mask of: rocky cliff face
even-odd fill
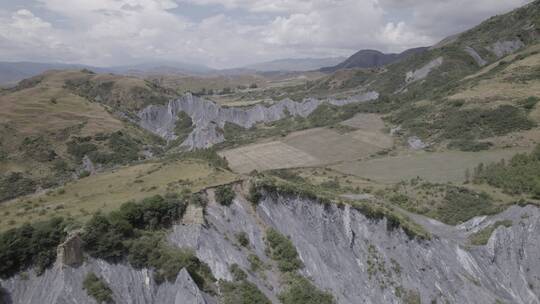
[[[499,300],[505,303],[540,303],[540,210],[535,207],[513,207],[496,216],[477,218],[454,228],[420,216],[413,217],[435,236],[429,241],[410,240],[401,230],[387,231],[386,220],[376,221],[370,220],[354,208],[320,204],[302,198],[267,195],[256,208],[241,197],[237,197],[231,207],[225,207],[212,202],[207,207],[205,221],[185,222],[174,227],[168,240],[177,246],[194,248],[199,258],[208,264],[216,278],[230,280],[229,266],[235,263],[247,271],[249,280],[253,282],[275,303],[280,289],[279,274],[276,270],[250,271],[250,256],[256,255],[266,264],[273,265],[265,254],[264,233],[267,227],[273,227],[291,238],[305,266],[301,273],[311,279],[319,288],[330,291],[340,304],[365,303],[402,303],[405,297],[420,298],[423,304],[435,300],[440,303],[480,303],[492,304]],[[216,299],[200,291],[186,271],[182,271],[173,283],[156,284],[149,270],[135,270],[127,266],[90,259],[78,268],[57,265],[38,278],[34,274],[20,275],[0,283],[7,292],[12,303],[93,303],[82,288],[82,281],[87,272],[92,271],[104,278],[112,290],[116,303],[215,303]],[[512,227],[497,227],[486,246],[470,246],[466,240],[469,235],[502,219],[513,221]],[[240,232],[247,233],[251,244],[247,247],[241,247],[234,236]]]
[[[285,118],[289,115],[294,116],[306,117],[314,111],[317,107],[326,102],[333,105],[342,106],[350,103],[374,100],[380,96],[377,92],[369,92],[364,94],[355,96],[344,100],[327,100],[307,99],[302,102],[296,102],[286,99],[267,107],[262,105],[258,105],[247,108],[226,108],[207,100],[187,94],[175,100],[171,100],[167,105],[153,105],[149,106],[138,113],[140,126],[167,140],[177,139],[174,130],[178,113],[183,111],[193,120],[194,129],[182,145],[190,149],[205,148],[224,141],[224,137],[221,130],[226,123],[232,123],[247,129],[258,123],[275,121]]]

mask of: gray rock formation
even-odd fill
[[[407,141],[410,149],[416,150],[420,150],[424,149],[429,146],[428,145],[422,141],[419,137],[415,136],[411,136],[413,137],[409,137]]]
[[[182,270],[178,275],[174,283],[167,282],[157,285],[153,280],[149,270],[135,270],[125,265],[119,264],[111,264],[98,260],[90,259],[78,268],[55,266],[38,277],[31,273],[27,275],[20,275],[2,282],[2,286],[6,289],[13,303],[30,304],[52,304],[97,303],[94,299],[88,296],[86,292],[82,287],[84,279],[87,273],[92,272],[103,278],[112,291],[115,304],[146,304],[150,303],[161,304],[184,304],[188,303],[201,304],[209,304],[214,302],[209,296],[202,293],[186,271]]]
[[[182,145],[190,149],[205,148],[224,141],[224,137],[221,130],[227,123],[232,123],[247,129],[258,123],[271,122],[285,118],[289,115],[294,116],[306,117],[324,102],[339,106],[357,102],[363,102],[377,99],[380,95],[376,92],[370,92],[356,96],[343,100],[327,100],[307,99],[302,102],[296,102],[286,99],[270,106],[257,105],[247,108],[225,108],[213,102],[188,94],[170,102],[166,105],[153,105],[149,106],[138,113],[140,126],[167,140],[177,139],[174,130],[178,112],[184,111],[192,120],[195,128]]]
[[[505,303],[540,303],[540,208],[529,206],[524,208],[515,206],[496,216],[475,218],[455,228],[418,215],[411,217],[433,234],[432,240],[426,241],[411,240],[401,229],[389,231],[386,220],[373,221],[349,206],[323,205],[303,198],[267,194],[255,208],[239,195],[229,208],[210,202],[207,207],[204,224],[198,221],[175,226],[168,239],[177,246],[193,248],[199,258],[208,264],[217,278],[230,279],[229,266],[235,262],[248,273],[248,279],[256,284],[274,303],[278,303],[276,296],[280,291],[279,276],[276,270],[250,271],[249,255],[256,255],[266,264],[273,264],[265,255],[264,235],[266,227],[273,227],[289,237],[296,247],[305,266],[301,272],[320,288],[332,292],[340,304],[375,303],[402,303],[405,293],[418,295],[423,303],[469,303],[492,304],[499,300]],[[91,259],[79,268],[54,267],[38,278],[32,274],[26,279],[20,275],[0,283],[9,292],[15,303],[93,303],[82,289],[82,281],[87,271],[92,271],[104,278],[112,290],[117,303],[211,303],[215,300],[197,289],[187,272],[180,273],[174,283],[155,284],[148,270],[135,270],[121,264],[114,265]],[[503,219],[513,221],[512,227],[497,227],[486,246],[471,246],[466,239],[473,233]],[[235,236],[239,231],[249,235],[250,244],[246,249],[237,243]]]
[[[78,234],[73,234],[66,239],[59,247],[58,245],[57,254],[57,259],[61,264],[69,266],[74,267],[80,266],[83,262],[83,258],[82,241]]]
[[[513,53],[522,48],[525,46],[523,42],[518,39],[513,40],[503,41],[498,41],[490,46],[486,47],[486,49],[494,54],[497,58],[501,58],[508,55]]]
[[[443,59],[442,57],[438,57],[417,70],[407,72],[406,77],[406,82],[407,84],[415,82],[426,78],[432,70],[442,65],[443,63]]]
[[[482,67],[486,65],[487,63],[487,61],[482,58],[474,48],[467,46],[464,50],[474,59],[478,66]]]

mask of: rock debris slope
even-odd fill
[[[150,105],[138,113],[140,126],[167,140],[173,140],[177,138],[174,131],[178,113],[185,112],[193,120],[194,128],[182,145],[190,149],[207,148],[224,141],[224,137],[221,130],[227,123],[232,123],[247,129],[253,127],[256,123],[273,122],[291,116],[307,117],[323,103],[327,102],[333,105],[340,106],[357,102],[363,102],[377,99],[380,95],[376,92],[370,92],[356,96],[343,100],[337,100],[331,99],[327,100],[307,99],[302,102],[295,102],[289,99],[285,99],[270,106],[257,105],[249,108],[226,108],[207,100],[187,94],[178,99],[169,101],[168,105]]]
[[[432,220],[417,220],[435,235],[428,241],[411,240],[402,230],[388,231],[386,220],[376,221],[368,219],[358,211],[347,206],[323,205],[307,199],[273,194],[264,196],[256,208],[239,196],[229,208],[211,202],[207,207],[204,223],[192,223],[175,226],[168,239],[175,246],[193,248],[199,258],[208,264],[216,278],[230,280],[229,266],[235,263],[248,272],[248,278],[275,303],[280,290],[279,275],[275,267],[263,274],[250,271],[249,255],[256,255],[266,264],[273,264],[265,254],[264,234],[267,227],[273,227],[291,238],[305,266],[301,272],[320,288],[331,292],[339,304],[376,303],[402,303],[405,296],[420,298],[423,303],[487,303],[539,303],[540,272],[540,211],[535,207],[513,207],[496,216],[476,218],[457,227],[448,226]],[[116,303],[214,303],[215,299],[200,291],[186,272],[181,272],[174,283],[155,284],[149,270],[134,270],[121,264],[115,265],[91,259],[79,268],[55,267],[40,277],[31,276],[24,278],[20,275],[0,283],[11,295],[13,303],[92,303],[82,289],[82,281],[86,272],[93,271],[105,279],[113,291]],[[497,227],[486,246],[472,246],[467,243],[467,236],[502,219],[513,221],[512,227]],[[247,248],[236,244],[235,235],[243,231],[249,236],[250,244]]]

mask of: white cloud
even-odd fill
[[[448,35],[467,28],[494,14],[503,12],[528,2],[528,0],[507,0],[503,1],[483,0],[470,1],[466,0],[91,0],[27,0],[34,4],[22,9],[9,11],[0,4],[0,57],[11,60],[45,60],[77,62],[100,65],[128,64],[136,61],[157,60],[170,60],[194,62],[221,67],[239,65],[283,57],[346,55],[363,48],[374,48],[386,51],[400,51],[407,48],[434,43]],[[185,5],[202,10],[214,11],[218,8],[219,13],[200,19],[189,17],[189,10],[184,12]]]

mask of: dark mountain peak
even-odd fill
[[[425,47],[420,47],[407,50],[399,54],[392,53],[388,54],[383,53],[377,50],[373,50],[369,49],[361,50],[354,54],[343,62],[335,66],[322,68],[319,71],[327,73],[332,73],[336,71],[341,69],[362,68],[370,68],[379,67],[402,60],[402,59],[417,53],[423,52],[428,49]]]

